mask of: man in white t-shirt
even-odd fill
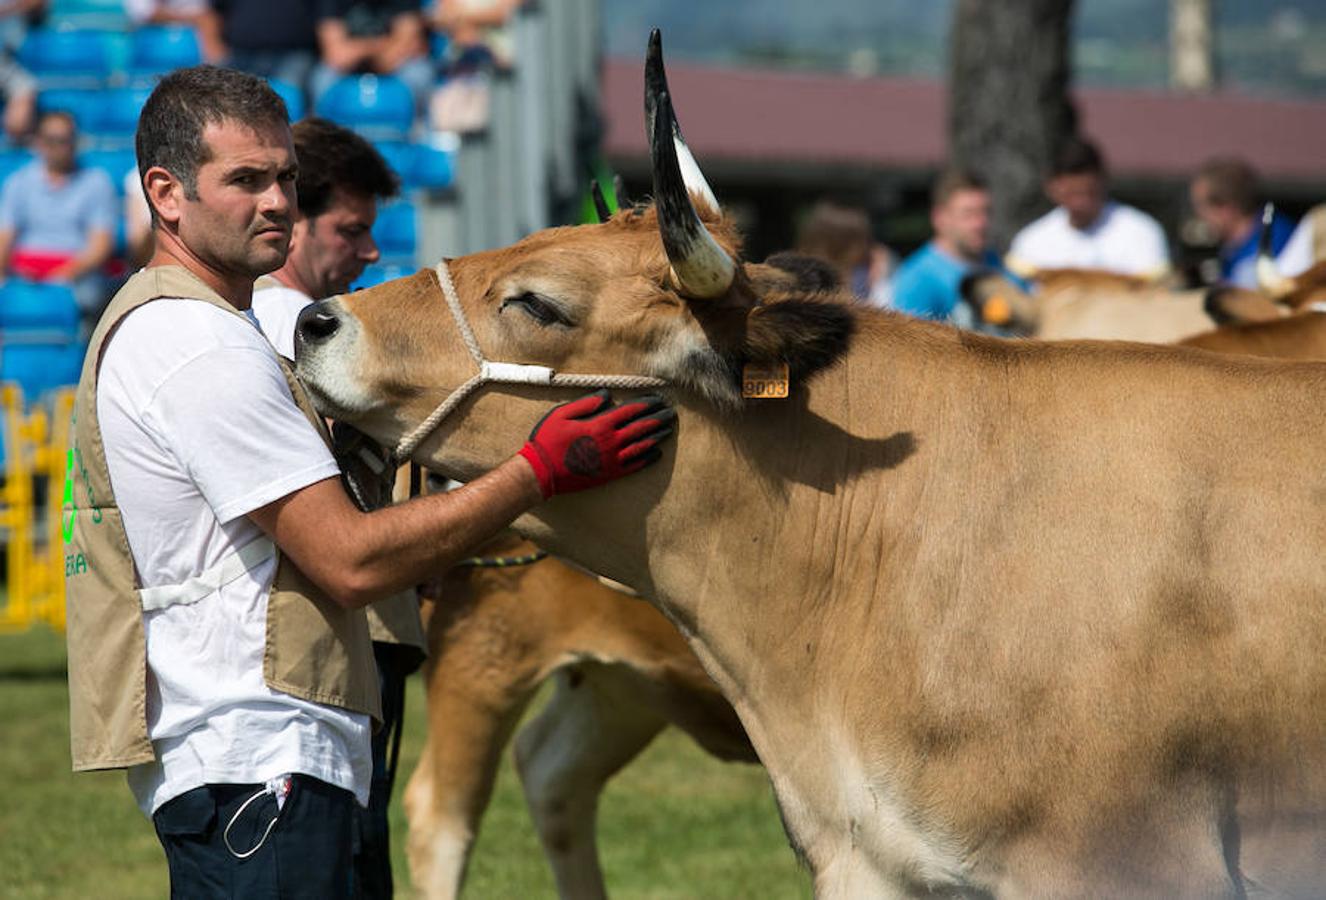
[[[1147,278],[1158,278],[1169,270],[1168,242],[1162,228],[1154,219],[1137,209],[1111,200],[1108,196],[1105,164],[1098,150],[1090,141],[1071,138],[1056,154],[1044,189],[1056,208],[1022,229],[1013,239],[1006,257],[1007,268],[1021,276],[1030,276],[1040,269],[1089,269]]]
[[[140,117],[135,147],[155,230],[155,248],[145,273],[162,266],[175,284],[197,284],[196,294],[165,295],[136,306],[116,299],[93,340],[105,349],[85,373],[79,396],[90,391],[101,430],[81,456],[104,459],[133,565],[133,585],[106,584],[139,595],[147,677],[145,708],[130,712],[144,720],[154,759],[129,768],[129,783],[143,811],[152,817],[169,863],[172,897],[350,897],[356,892],[351,867],[358,805],[368,800],[370,769],[370,717],[349,704],[313,702],[272,686],[269,599],[275,572],[298,570],[281,602],[315,602],[348,617],[369,603],[437,577],[469,549],[551,494],[603,483],[654,462],[674,416],[661,400],[646,397],[617,406],[597,394],[553,409],[517,455],[462,489],[362,514],[340,486],[338,463],[298,401],[276,355],[251,318],[253,280],[284,265],[295,215],[297,165],[283,103],[260,78],[206,66],[175,71],[157,84]],[[120,635],[86,633],[98,616],[70,615],[71,683],[81,709],[114,708],[119,700],[86,677],[82,654]],[[80,718],[74,740],[79,768],[121,767],[134,758],[105,752],[125,733],[122,719]],[[571,442],[593,439],[607,463],[602,478],[576,478],[558,468]],[[124,615],[81,587],[76,597],[106,620]],[[317,664],[298,659],[302,679],[327,679]],[[369,640],[363,627],[337,632],[340,643]],[[98,540],[117,524],[94,508]],[[627,442],[621,433],[634,423],[648,432]],[[95,723],[110,737],[85,732]]]

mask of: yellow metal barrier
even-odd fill
[[[74,392],[70,387],[54,393],[49,409],[39,405],[27,411],[20,387],[10,383],[0,385],[0,414],[3,418],[3,436],[5,453],[4,484],[0,491],[0,531],[3,535],[7,573],[7,598],[0,610],[0,632],[22,630],[40,621],[62,631],[65,623],[64,558],[61,522],[64,484]]]

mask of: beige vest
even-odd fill
[[[67,628],[73,769],[121,768],[155,760],[147,730],[145,685],[147,668],[142,613],[151,591],[139,591],[136,569],[111,485],[97,417],[97,379],[102,350],[120,321],[135,308],[159,298],[191,298],[172,302],[207,302],[238,316],[242,314],[185,269],[166,265],[137,272],[116,295],[92,335],[78,388],[63,515],[66,562]],[[268,604],[264,677],[268,687],[304,699],[381,718],[380,697],[365,613],[339,607],[280,554]],[[280,361],[295,402],[326,441],[327,431],[288,364]]]
[[[371,638],[375,642],[407,645],[418,649],[422,655],[427,653],[427,640],[422,626],[417,595],[413,588],[374,603],[366,608]],[[255,282],[254,291],[274,288],[291,289],[271,275],[264,275]],[[408,483],[404,492],[400,491],[402,479],[398,478],[395,500],[404,500],[408,492]]]

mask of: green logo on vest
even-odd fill
[[[86,573],[88,568],[86,560],[82,553],[75,553],[65,555],[65,574],[66,578],[76,575]]]
[[[62,516],[62,531],[64,543],[68,544],[72,539],[77,508],[73,508],[74,491],[73,487],[74,457],[74,450],[71,446],[67,454],[67,464],[63,495],[63,505],[69,511]],[[68,574],[68,566],[66,566],[66,574]]]

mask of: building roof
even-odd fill
[[[804,167],[840,165],[866,169],[933,169],[946,160],[946,91],[939,81],[806,74],[669,63],[669,86],[686,138],[702,163]],[[1082,89],[1076,92],[1084,132],[1100,143],[1114,174],[1127,178],[1186,179],[1203,160],[1215,155],[1239,155],[1251,161],[1268,181],[1326,183],[1326,103],[1264,99],[1227,93],[1198,96],[1156,91]],[[614,161],[639,164],[648,154],[643,125],[642,61],[609,57],[603,68],[603,108],[607,124],[605,150]]]

